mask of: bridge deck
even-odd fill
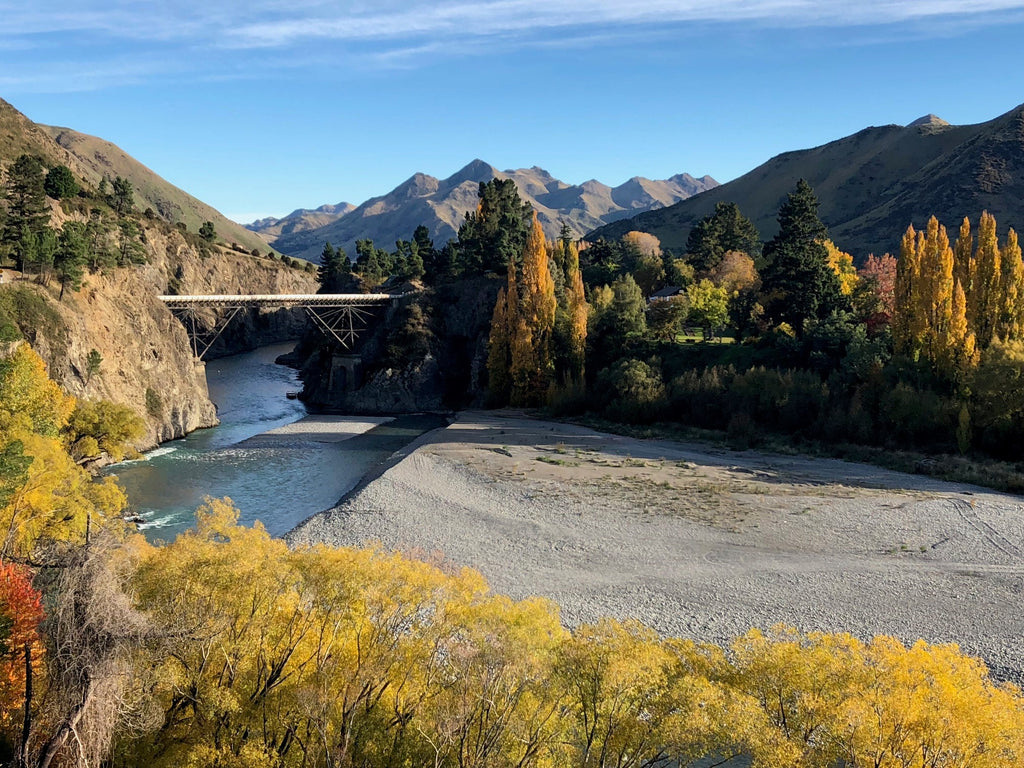
[[[202,306],[231,308],[238,307],[309,306],[327,307],[380,305],[403,297],[406,294],[394,294],[379,293],[375,294],[307,294],[227,295],[162,295],[158,298],[170,308],[202,307]]]

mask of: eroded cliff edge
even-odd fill
[[[46,361],[54,379],[74,396],[94,399],[101,398],[128,405],[146,420],[147,433],[135,446],[141,451],[217,422],[215,405],[209,400],[204,364],[194,359],[185,329],[157,297],[164,293],[311,293],[316,291],[315,275],[277,261],[221,247],[198,248],[186,235],[160,221],[145,227],[146,264],[86,275],[80,292],[67,291],[61,301],[58,290],[23,279],[1,287],[22,310],[17,313],[20,330]],[[301,312],[282,310],[237,317],[212,352],[216,355],[244,351],[261,345],[299,338],[306,324]],[[100,370],[90,372],[89,355],[93,349],[101,356]]]

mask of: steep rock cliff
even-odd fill
[[[307,336],[295,357],[302,369],[303,399],[312,407],[329,411],[377,414],[443,410],[482,405],[486,378],[487,335],[500,279],[482,277],[428,289],[375,318],[355,351],[338,350]]]
[[[217,423],[215,406],[209,399],[203,363],[194,360],[186,330],[157,297],[173,288],[178,293],[313,293],[316,287],[314,275],[278,262],[220,248],[199,249],[177,230],[157,222],[144,226],[147,264],[113,270],[108,274],[87,274],[81,291],[66,291],[62,301],[55,286],[43,287],[25,279],[0,287],[5,292],[43,298],[45,311],[23,314],[19,322],[22,332],[48,363],[52,377],[73,395],[88,398],[101,398],[128,405],[147,421],[147,433],[136,445],[140,450]],[[295,310],[237,316],[216,351],[224,355],[269,343],[299,338],[306,320]],[[98,372],[90,374],[88,358],[93,349],[103,358]]]

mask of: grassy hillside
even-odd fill
[[[673,205],[597,229],[587,237],[619,237],[634,228],[657,235],[665,246],[682,251],[691,227],[720,201],[734,201],[755,223],[765,240],[775,235],[777,208],[800,177],[808,180],[821,200],[820,214],[838,245],[861,260],[869,253],[894,252],[908,223],[920,228],[932,214],[954,230],[964,215],[976,220],[983,209],[995,214],[1001,230],[1024,227],[1024,105],[990,122],[967,126],[951,126],[931,115],[908,126],[872,127],[824,146],[781,154],[740,178]]]
[[[235,242],[250,250],[255,248],[265,252],[270,248],[260,237],[239,224],[228,219],[216,210],[170,183],[110,142],[66,128],[39,125],[40,129],[46,132],[58,146],[66,150],[77,159],[86,179],[96,186],[104,175],[110,178],[121,176],[131,181],[135,192],[136,204],[142,211],[150,207],[163,218],[173,223],[184,222],[190,231],[196,232],[203,222],[212,221],[219,237],[228,242]]]
[[[55,143],[44,128],[34,123],[8,103],[0,99],[0,167],[6,167],[21,154],[33,154],[41,156],[48,164],[66,164],[74,171],[81,171],[70,154]]]

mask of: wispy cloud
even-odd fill
[[[974,16],[1022,9],[1020,0],[733,0],[630,0],[460,0],[437,2],[384,0],[379,2],[308,0],[213,0],[203,3],[187,0],[106,0],[54,0],[43,5],[0,0],[0,40],[56,33],[98,33],[128,39],[226,40],[237,46],[287,46],[314,39],[359,40],[405,40],[435,36],[480,36],[571,28],[697,22],[758,22],[784,26],[838,26],[894,23],[949,16]]]
[[[247,60],[248,70],[267,72],[290,57],[302,59],[311,54],[335,61],[349,59],[361,67],[403,67],[439,57],[470,57],[501,50],[598,40],[608,44],[626,44],[640,36],[656,36],[692,24],[736,24],[796,28],[809,27],[894,29],[907,22],[917,27],[914,37],[945,35],[952,25],[986,25],[1024,16],[1021,0],[717,0],[441,0],[207,0],[52,0],[45,4],[0,0],[0,86],[85,89],[184,72],[197,77],[244,77],[232,57],[248,50],[264,52]],[[44,72],[23,52],[46,52]],[[133,60],[124,67],[119,59]],[[79,75],[70,79],[61,72]]]

